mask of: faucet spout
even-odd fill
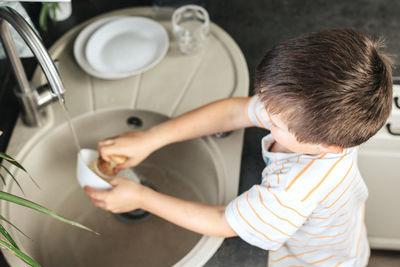
[[[48,104],[59,98],[63,99],[65,88],[57,69],[53,61],[36,33],[21,15],[13,9],[9,7],[0,7],[0,35],[5,51],[8,56],[18,84],[16,92],[22,106],[22,120],[29,126],[40,126],[44,120],[44,112],[43,107]],[[31,87],[27,78],[20,59],[16,51],[7,23],[9,23],[23,39],[37,59],[48,81],[48,90],[41,93]]]

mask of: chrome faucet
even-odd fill
[[[28,126],[38,126],[42,125],[46,117],[44,107],[48,104],[59,99],[64,101],[63,96],[65,89],[60,76],[54,63],[38,36],[26,20],[16,11],[9,7],[0,7],[0,36],[6,53],[10,61],[18,85],[15,92],[21,105],[22,120]],[[17,53],[8,27],[7,22],[16,30],[28,46],[38,61],[48,81],[48,85],[42,86],[38,90],[32,87],[29,82],[20,59]]]

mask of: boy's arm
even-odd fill
[[[139,164],[145,158],[154,151],[162,147],[171,143],[187,140],[198,137],[237,129],[252,126],[247,117],[247,106],[249,98],[243,97],[241,98],[230,98],[217,101],[201,107],[155,126],[145,131],[134,131],[123,134],[117,137],[104,140],[98,143],[98,149],[100,156],[109,162],[109,155],[123,155],[129,158],[127,162],[118,166],[116,171]]]
[[[150,129],[149,133],[157,137],[164,145],[203,136],[214,134],[220,132],[224,132],[252,126],[247,117],[247,105],[250,98],[246,97],[242,97],[240,98],[230,98],[217,101],[188,112],[184,114],[158,125]]]
[[[192,231],[205,235],[223,237],[231,237],[236,236],[236,234],[229,225],[225,217],[225,206],[214,206],[198,202],[194,202],[180,199],[160,193],[148,188],[146,188],[143,193],[143,199],[147,200],[142,207],[144,210],[163,218],[177,225]]]
[[[149,188],[125,178],[117,177],[110,181],[114,188],[110,190],[97,190],[89,187],[85,187],[85,191],[95,205],[103,209],[116,213],[128,212],[134,209],[140,208],[182,227],[195,232],[206,235],[222,237],[231,237],[237,235],[228,224],[225,215],[225,206],[214,206],[197,202],[189,201],[180,199],[157,192]]]

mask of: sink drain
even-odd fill
[[[141,209],[137,209],[129,212],[117,214],[115,214],[116,218],[121,221],[126,223],[130,223],[132,224],[141,222],[148,218],[151,214]]]
[[[132,116],[127,118],[126,122],[130,128],[131,127],[133,129],[137,129],[142,127],[143,123],[143,121],[138,117]]]
[[[114,214],[117,219],[123,222],[131,224],[134,224],[142,222],[148,219],[149,218],[151,218],[152,214],[144,210],[140,209],[136,209],[125,213]],[[145,182],[140,182],[144,185],[151,188],[151,189],[156,190],[155,187]]]

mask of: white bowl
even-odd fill
[[[76,173],[78,181],[81,187],[87,186],[98,189],[111,189],[112,187],[111,185],[101,178],[94,172],[89,168],[89,164],[98,158],[98,153],[96,150],[88,149],[81,149],[77,157],[77,166]]]

